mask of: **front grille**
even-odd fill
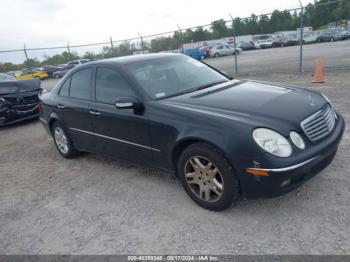
[[[18,105],[22,105],[33,104],[39,102],[38,95],[33,95],[31,96],[24,96],[8,97],[4,97],[5,101],[6,101],[12,105],[14,106]]]
[[[316,142],[327,136],[332,132],[335,125],[336,120],[335,117],[335,113],[332,108],[328,103],[327,105],[317,112],[304,120],[301,122],[301,126],[303,130],[306,135],[312,142]]]
[[[29,96],[23,97],[23,102],[27,104],[28,103],[34,103],[38,102],[38,95],[32,95],[34,96]]]

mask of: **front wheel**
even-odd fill
[[[52,133],[56,148],[61,155],[66,158],[72,158],[78,155],[79,155],[79,151],[75,149],[74,145],[73,145],[72,141],[64,129],[59,123],[60,122],[55,122],[52,126]]]
[[[178,160],[178,172],[182,182],[182,184],[187,194],[199,205],[204,208],[215,211],[219,211],[229,208],[239,197],[239,184],[238,179],[231,165],[221,153],[221,152],[214,147],[203,143],[196,143],[185,149]]]

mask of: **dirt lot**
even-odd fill
[[[0,254],[145,254],[343,254],[350,254],[350,161],[350,135],[348,127],[335,160],[327,169],[298,189],[284,196],[272,199],[259,199],[240,201],[234,208],[218,213],[207,211],[197,206],[187,197],[178,180],[169,174],[135,166],[129,163],[91,154],[86,154],[74,160],[63,159],[56,151],[52,141],[38,122],[34,121],[0,129]],[[252,78],[293,83],[299,85],[304,85],[320,90],[329,96],[349,124],[350,120],[350,70],[339,70],[326,72],[333,81],[324,85],[310,85],[311,74],[307,73],[301,76],[294,74],[258,74],[250,76]],[[51,88],[55,81],[43,81],[44,86]],[[231,58],[219,58],[216,62]],[[233,65],[225,63],[227,68]]]

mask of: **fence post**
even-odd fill
[[[177,26],[179,30],[180,34],[180,38],[181,46],[182,54],[184,52],[183,41],[183,37],[182,30],[178,24],[177,25]]]
[[[138,32],[139,38],[140,36],[142,50],[142,54],[144,54],[144,44],[142,35],[139,33]]]
[[[299,72],[302,73],[303,71],[303,39],[304,21],[304,8],[300,0],[299,0],[300,8],[301,6],[300,23],[300,50],[299,67]]]
[[[114,49],[112,37],[110,37],[110,42],[112,51]]]
[[[69,42],[68,40],[67,47],[67,48],[70,59],[72,58],[70,50]]]
[[[238,72],[238,64],[237,60],[236,47],[237,47],[236,42],[236,31],[234,23],[234,19],[231,14],[228,15],[231,17],[232,23],[232,27],[234,39],[234,46],[235,50],[234,54],[235,60],[235,73],[237,76]]]
[[[24,44],[24,49],[23,50],[27,61],[27,63],[29,59],[27,53],[25,43]]]

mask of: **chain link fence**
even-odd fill
[[[188,28],[182,28],[181,25],[176,25],[177,30],[151,35],[143,35],[138,32],[134,38],[116,40],[111,37],[103,42],[76,44],[69,42],[65,45],[48,47],[29,47],[24,44],[23,49],[5,50],[0,51],[0,71],[8,71],[9,63],[1,63],[15,53],[16,55],[23,54],[24,63],[17,67],[34,67],[38,64],[55,64],[66,63],[71,60],[82,58],[86,58],[94,60],[129,55],[164,52],[177,52],[184,53],[197,59],[208,59],[209,63],[221,69],[225,69],[233,74],[250,74],[251,64],[257,66],[261,69],[273,71],[284,70],[303,71],[305,66],[309,69],[310,63],[303,64],[305,53],[303,45],[323,41],[334,41],[338,39],[343,29],[349,29],[350,22],[342,19],[350,19],[350,0],[342,0],[324,1],[320,0],[314,4],[310,4],[305,7],[300,3],[299,7],[293,9],[252,16],[243,18],[235,17],[228,13],[228,20],[220,19],[209,24]],[[285,51],[277,51],[274,47],[294,46],[300,47]],[[267,51],[261,52],[245,52],[256,49]],[[327,29],[327,34],[321,35],[326,31],[319,30],[315,31],[316,28]],[[224,56],[228,54],[233,55],[234,59]],[[334,17],[338,17],[336,24],[330,22],[334,21]],[[220,44],[225,49],[219,51]],[[343,35],[344,40],[350,36]],[[210,58],[223,56],[214,60]],[[308,47],[307,52],[313,49]]]

